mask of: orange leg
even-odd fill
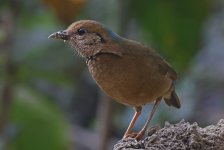
[[[155,112],[158,107],[159,104],[161,100],[161,98],[157,98],[155,102],[152,110],[148,119],[146,123],[142,129],[135,138],[138,140],[142,139],[148,127]]]
[[[126,131],[123,137],[123,139],[127,138],[129,134],[130,136],[131,132],[131,131],[140,114],[141,114],[142,107],[140,105],[139,107],[135,107],[135,113],[132,120],[129,125],[129,126]]]

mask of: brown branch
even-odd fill
[[[18,4],[17,6],[15,5],[17,1],[18,0],[11,0],[9,4],[9,9],[5,11],[2,12],[0,16],[0,20],[1,24],[0,25],[3,29],[5,32],[5,37],[3,41],[0,46],[2,48],[2,52],[0,52],[4,54],[5,61],[4,59],[4,68],[5,78],[1,94],[1,97],[0,101],[1,105],[0,114],[0,136],[4,135],[3,134],[9,117],[10,109],[12,101],[13,82],[15,75],[15,66],[12,60],[12,46],[14,41],[16,26],[16,20],[17,10]]]
[[[105,93],[100,92],[100,101],[98,111],[99,111],[98,114],[99,128],[100,139],[101,139],[99,143],[99,150],[103,150],[107,149],[107,146],[110,139],[110,134],[112,115],[112,102],[110,98],[104,94]]]

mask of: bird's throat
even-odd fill
[[[87,57],[85,57],[86,63],[87,64],[91,61],[97,60],[96,59],[96,58],[101,56],[104,55],[109,55],[118,57],[119,56],[113,53],[107,52],[99,52],[94,55]]]

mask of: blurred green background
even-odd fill
[[[141,42],[154,48],[177,70],[179,77],[177,84],[177,91],[182,103],[182,108],[178,110],[167,106],[162,103],[153,119],[152,125],[157,124],[163,126],[166,121],[175,123],[183,119],[190,122],[198,122],[200,126],[204,126],[215,123],[224,116],[224,44],[224,0],[204,0],[200,1],[188,0],[114,0],[107,1],[101,0],[24,0],[1,0],[0,5],[0,132],[0,150],[101,150],[112,149],[113,145],[122,137],[134,113],[133,109],[112,101],[100,91],[90,75],[83,59],[79,58],[74,50],[61,41],[52,40],[47,38],[53,32],[64,29],[72,22],[83,19],[92,19],[101,22],[122,36]],[[140,130],[149,114],[152,105],[143,106],[143,112],[135,127],[136,131]]]

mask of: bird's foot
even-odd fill
[[[145,134],[146,133],[141,131],[136,135],[135,139],[138,141],[142,140]]]
[[[134,132],[132,133],[131,133],[124,135],[123,139],[131,138],[135,138],[138,134],[139,133]]]
[[[139,132],[139,133],[134,132],[129,134],[128,134],[123,137],[123,139],[131,138],[135,138],[138,142],[139,141],[143,138],[144,134],[143,132]]]

